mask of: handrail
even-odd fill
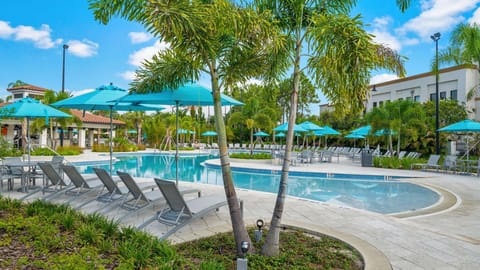
[[[41,148],[46,148],[53,152],[55,154],[59,156],[63,156],[64,158],[64,162],[65,160],[66,164],[71,165],[72,163],[65,158],[66,157],[62,155],[53,149],[49,146],[45,144],[30,144],[31,151],[32,149],[33,151],[33,146]]]

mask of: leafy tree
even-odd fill
[[[279,254],[279,235],[286,194],[288,179],[289,164],[293,142],[293,126],[296,120],[296,114],[303,70],[310,76],[317,87],[321,89],[326,96],[340,113],[357,112],[363,108],[363,101],[367,95],[370,76],[370,70],[378,68],[384,68],[395,71],[403,77],[404,71],[402,58],[392,50],[372,42],[372,36],[362,29],[363,25],[359,15],[351,19],[348,15],[355,1],[289,0],[284,1],[266,0],[256,0],[255,3],[259,10],[270,10],[279,26],[290,39],[288,50],[289,59],[286,63],[293,68],[292,81],[290,93],[290,111],[288,121],[287,143],[285,152],[279,189],[269,231],[262,249],[262,254],[271,256]],[[302,54],[304,42],[308,51],[308,55]],[[307,63],[305,67],[301,67],[301,58],[305,58]]]
[[[27,85],[29,84],[25,82],[20,80],[18,80],[14,82],[10,82],[7,87],[8,88],[12,88],[25,85]]]
[[[450,46],[444,50],[440,51],[438,57],[439,64],[442,63],[453,63],[457,65],[466,64],[473,64],[480,65],[480,26],[476,23],[471,24],[461,23],[452,31],[450,38]],[[478,90],[470,89],[467,99],[471,99],[475,96],[479,95]],[[432,63],[433,70],[435,70],[436,61],[433,58]],[[477,67],[480,72],[480,66]],[[477,84],[477,89],[479,88]]]
[[[240,209],[232,178],[227,146],[227,135],[220,100],[220,93],[239,82],[246,82],[249,78],[264,75],[266,71],[276,71],[269,61],[277,51],[277,29],[265,16],[269,14],[258,13],[250,8],[241,8],[226,0],[211,1],[191,0],[187,1],[109,0],[89,0],[90,6],[96,19],[106,25],[114,15],[133,21],[137,21],[146,27],[151,33],[169,44],[169,48],[160,52],[149,61],[146,61],[137,73],[137,78],[132,84],[134,92],[159,91],[167,87],[174,89],[183,84],[197,80],[202,72],[210,76],[214,104],[215,120],[225,192],[227,199],[238,253],[241,254],[241,242],[250,239],[241,216]]]

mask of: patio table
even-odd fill
[[[19,190],[21,192],[28,192],[29,187],[28,182],[29,177],[31,172],[35,169],[38,163],[38,161],[17,161],[10,163],[4,164],[7,168],[11,170],[17,168],[21,169],[22,173],[21,174],[21,186]]]

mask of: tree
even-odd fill
[[[159,91],[167,87],[174,89],[188,82],[197,80],[202,72],[210,76],[214,107],[215,121],[224,185],[238,254],[242,254],[240,242],[250,240],[241,216],[239,204],[233,182],[228,154],[226,131],[219,94],[239,82],[243,83],[251,77],[263,76],[266,71],[276,71],[276,66],[271,65],[272,55],[277,52],[277,29],[268,19],[267,14],[257,12],[250,8],[241,8],[226,0],[211,1],[193,0],[186,1],[108,0],[89,0],[90,7],[94,13],[95,19],[105,24],[114,16],[119,16],[128,20],[140,22],[156,37],[169,44],[169,48],[160,52],[150,60],[145,62],[140,70],[136,72],[136,78],[132,84],[132,90],[136,92]]]
[[[339,113],[357,112],[363,109],[363,101],[367,97],[370,71],[377,68],[383,68],[397,72],[400,76],[404,76],[403,59],[389,48],[373,43],[372,36],[368,34],[362,29],[363,25],[359,15],[351,19],[348,14],[355,1],[289,0],[278,1],[272,0],[256,0],[255,3],[260,11],[270,10],[279,26],[290,39],[287,53],[289,58],[286,64],[293,67],[292,81],[290,96],[290,109],[285,151],[279,188],[269,231],[262,249],[262,254],[273,256],[279,254],[279,237],[287,187],[289,166],[293,141],[293,125],[295,125],[302,70],[311,76],[316,86],[321,89]],[[305,67],[301,67],[301,59],[306,57],[307,63]],[[309,51],[307,55],[303,54],[304,41]],[[396,1],[404,3],[408,1]]]
[[[450,39],[450,46],[438,53],[438,63],[455,63],[456,65],[467,64],[476,64],[480,73],[480,27],[477,23],[469,24],[461,23],[452,31]],[[470,89],[467,99],[471,99],[475,96],[478,96],[480,90],[474,91],[476,89]],[[436,62],[433,58],[432,63],[433,70],[436,71],[435,66]],[[477,83],[477,89],[480,88]]]
[[[20,80],[17,80],[17,81],[9,83],[7,87],[8,88],[12,88],[25,85],[27,85],[29,84]]]

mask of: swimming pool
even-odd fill
[[[338,204],[385,214],[416,210],[430,206],[436,203],[440,196],[435,192],[427,188],[407,182],[402,182],[400,177],[370,176],[362,175],[290,172],[287,195],[313,200]],[[136,177],[175,179],[175,155],[158,155],[140,155],[130,156],[124,155],[116,156],[118,161],[114,163],[113,171],[124,171]],[[202,166],[203,162],[214,157],[206,155],[182,155],[179,160],[179,180],[186,181],[219,185],[223,185],[221,171],[219,166],[208,165]],[[242,168],[231,168],[236,187],[266,192],[277,193],[280,179],[280,172],[268,170],[257,170]],[[77,168],[83,173],[93,173],[92,167],[101,167],[108,170],[108,163],[77,163]]]

